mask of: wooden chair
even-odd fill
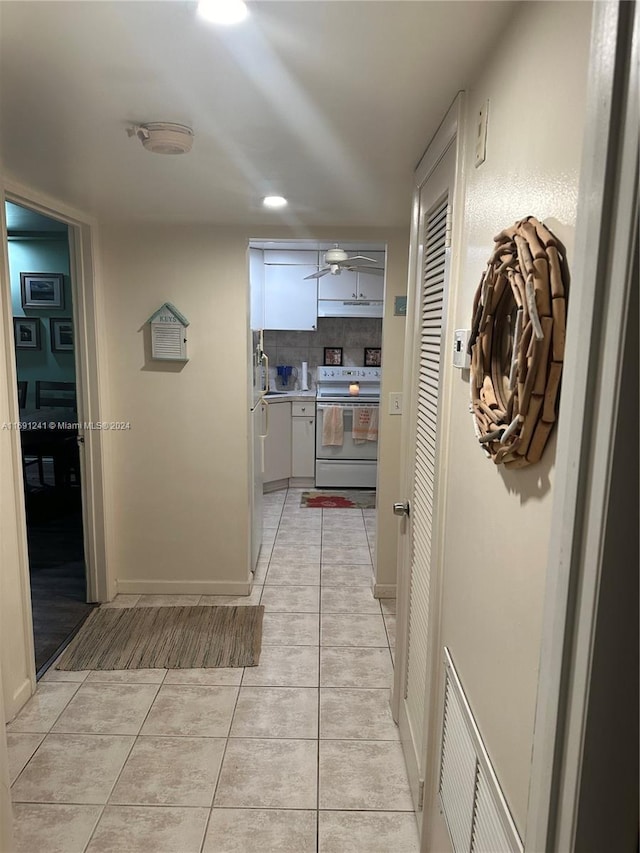
[[[23,449],[23,472],[26,492],[27,488],[27,468],[33,465],[37,465],[39,481],[41,485],[45,485],[43,462],[42,454],[34,448],[30,449]],[[28,381],[22,380],[18,380],[17,382],[19,409],[24,409],[27,403]],[[23,445],[28,444],[28,442],[22,441]]]
[[[77,480],[79,467],[75,460],[77,456],[77,450],[75,434],[69,435],[57,430],[50,434],[45,430],[39,432],[34,441],[35,446],[30,449],[35,453],[38,443],[39,471],[41,485],[45,485],[43,466],[43,458],[52,458],[54,467],[54,480],[56,486],[70,485],[71,473],[75,472]],[[75,414],[77,406],[76,389],[75,383],[44,380],[36,380],[35,387],[35,409],[47,408],[58,409],[68,409]],[[23,436],[23,446],[28,436],[26,432]]]
[[[17,384],[19,408],[23,410],[26,406],[27,398],[28,381],[18,380]]]
[[[72,382],[63,382],[36,380],[35,402],[36,410],[44,407],[63,408],[71,408],[75,410],[77,406],[76,391],[76,385]]]

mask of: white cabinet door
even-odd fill
[[[384,275],[376,275],[371,273],[360,271],[357,275],[357,291],[359,299],[370,300],[383,300],[384,296]],[[385,253],[381,252],[363,252],[362,254],[378,262],[371,265],[383,271],[385,262]],[[364,266],[368,262],[362,261]]]
[[[292,477],[314,477],[315,469],[315,417],[292,417]]]
[[[249,248],[249,274],[250,296],[250,328],[254,330],[264,329],[264,266],[263,253],[261,249]]]
[[[264,456],[264,483],[291,478],[291,402],[268,403],[268,433],[265,439]]]
[[[317,271],[317,265],[264,265],[265,281],[265,329],[274,330],[315,330],[317,326],[317,279],[304,279],[310,274]]]
[[[294,250],[264,249],[264,264],[271,264],[300,265],[318,265],[318,252],[311,250]]]
[[[327,274],[318,280],[318,299],[352,300],[357,298],[357,273],[348,270],[344,270],[338,275]]]

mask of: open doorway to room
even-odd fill
[[[250,416],[253,437],[252,566],[273,544],[271,533],[261,531],[263,494],[293,488],[314,490],[296,499],[315,509],[325,500],[327,505],[344,507],[367,512],[371,529],[375,523],[375,492],[377,481],[379,399],[382,373],[382,331],[387,244],[364,241],[250,239],[249,248],[250,326],[252,337],[250,374],[253,378]],[[265,526],[279,503],[276,495],[268,499],[264,514]],[[329,417],[333,418],[335,434],[329,435]],[[370,557],[369,542],[365,537],[362,548]]]
[[[70,274],[69,230],[67,224],[7,201],[6,211],[11,300],[14,322],[15,352],[31,595],[33,618],[36,673],[41,674],[58,651],[78,629],[93,607],[87,603],[87,592],[77,415],[76,372],[73,320],[73,291]]]

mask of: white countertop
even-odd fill
[[[300,401],[315,400],[316,395],[316,391],[292,391],[288,392],[280,392],[270,395],[266,395],[265,399],[270,404],[278,402],[291,402]]]

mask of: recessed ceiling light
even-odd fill
[[[263,206],[271,208],[282,208],[288,204],[287,199],[281,196],[268,196],[263,199]]]
[[[205,20],[211,23],[226,25],[238,24],[248,16],[248,10],[246,4],[241,0],[200,0],[197,9],[198,15]]]

